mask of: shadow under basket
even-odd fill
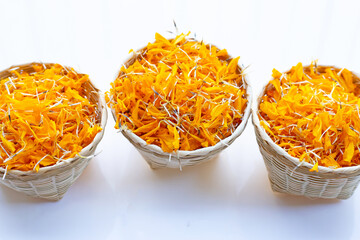
[[[347,199],[352,196],[360,181],[360,166],[346,167],[335,169],[319,166],[317,172],[312,172],[308,171],[314,166],[306,162],[300,162],[299,159],[291,156],[282,148],[275,144],[260,124],[258,114],[259,105],[264,94],[268,86],[268,84],[263,89],[261,93],[252,106],[252,120],[258,145],[268,172],[268,176],[270,181],[271,187],[274,192],[286,193],[294,195],[299,195],[311,198],[338,199]],[[324,66],[319,66],[318,71],[324,70]]]
[[[193,166],[210,160],[217,156],[219,153],[233,143],[237,137],[239,137],[245,128],[249,117],[251,113],[252,95],[252,90],[246,75],[243,75],[242,81],[243,80],[246,92],[247,105],[243,115],[242,121],[233,133],[232,135],[222,140],[215,145],[191,151],[186,151],[180,150],[175,153],[168,153],[163,151],[159,146],[152,144],[147,144],[145,141],[129,130],[121,130],[122,134],[132,143],[150,166],[152,169],[161,168],[179,168],[180,170],[185,166]],[[137,58],[138,58],[139,54],[135,54],[126,61],[124,65],[127,67],[134,63]],[[245,68],[238,65],[239,72]],[[115,121],[117,120],[113,109],[112,112]],[[141,54],[145,48],[136,51]],[[121,71],[118,76],[121,76]]]
[[[78,156],[63,161],[52,166],[40,168],[38,172],[30,171],[9,170],[3,179],[6,170],[0,167],[0,183],[8,187],[17,191],[33,197],[42,198],[50,200],[58,200],[62,198],[68,189],[76,180],[81,174],[88,164],[95,152],[97,146],[103,136],[107,118],[107,114],[105,102],[98,89],[89,81],[88,83],[84,84],[84,91],[89,101],[97,105],[96,111],[98,124],[102,127],[102,131],[98,133],[90,144],[84,148],[79,153],[82,157]],[[19,65],[10,67],[10,68],[0,72],[0,80],[11,75],[10,70],[21,70],[25,72],[31,73],[35,72],[33,65],[39,63],[28,63],[30,64]],[[47,63],[42,65],[49,69],[53,64]]]

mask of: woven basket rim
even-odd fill
[[[262,140],[266,141],[278,154],[283,156],[294,164],[296,165],[300,165],[307,168],[311,169],[314,165],[304,161],[300,162],[299,158],[294,157],[290,155],[282,148],[275,143],[266,132],[262,126],[260,125],[260,121],[258,115],[258,110],[261,99],[269,83],[274,78],[272,78],[265,83],[261,90],[259,94],[253,102],[251,110],[252,112],[252,117],[253,123],[258,129],[261,136]],[[344,167],[334,169],[327,167],[322,166],[318,166],[319,173],[349,174],[360,171],[360,165],[356,166]],[[342,69],[338,67],[333,65],[318,65],[318,67],[332,67],[338,69]],[[360,75],[353,71],[350,71],[355,75],[360,78]],[[288,73],[291,69],[288,70],[281,73]],[[305,65],[304,68],[310,67],[310,65]]]
[[[145,148],[162,155],[171,155],[177,158],[181,158],[183,156],[188,156],[189,154],[200,155],[206,154],[211,151],[214,151],[221,148],[222,145],[229,146],[229,142],[233,139],[235,139],[241,135],[245,128],[248,120],[251,114],[251,108],[253,101],[253,94],[252,87],[248,79],[248,74],[244,74],[242,78],[246,92],[247,105],[244,111],[244,114],[242,118],[242,122],[237,127],[233,133],[228,137],[219,141],[218,143],[212,146],[200,148],[192,151],[179,150],[175,152],[168,153],[163,151],[160,147],[154,144],[147,144],[146,141],[141,138],[128,129],[121,129],[122,134],[125,134],[136,142],[143,146]],[[131,53],[125,60],[123,65],[127,65],[132,59],[137,58],[139,52],[142,52],[148,45],[138,49],[135,53]],[[238,63],[238,67],[241,71],[246,68],[240,59]],[[113,108],[110,107],[113,117],[116,123],[116,115]],[[117,74],[116,78],[121,74],[121,69]],[[211,44],[211,46],[217,47],[217,45]],[[231,58],[233,57],[229,54],[228,54]],[[168,40],[172,40],[169,37]],[[198,42],[200,41],[194,40]]]
[[[92,142],[82,149],[79,153],[82,157],[90,157],[83,153],[87,152],[91,147],[99,145],[98,144],[102,139],[105,128],[107,121],[107,110],[105,101],[103,97],[102,98],[103,93],[95,86],[93,82],[89,79],[90,83],[97,91],[99,95],[99,104],[102,108],[100,122],[100,127],[103,129],[98,133],[97,133]],[[35,175],[33,174],[39,175],[43,173],[61,168],[68,165],[77,160],[82,158],[79,156],[75,156],[75,157],[64,160],[54,165],[39,168],[39,171],[37,172],[31,170],[27,171],[15,170],[9,170],[6,172],[5,168],[0,168],[0,173],[5,174],[18,175],[24,176],[25,175]],[[13,65],[10,67],[1,71],[0,72],[10,71],[19,68],[36,64],[43,64],[52,66],[59,63],[30,62],[32,63],[18,64],[20,65]],[[71,68],[72,67],[64,66],[67,68]],[[59,64],[63,67],[64,65]],[[79,73],[77,71],[74,72]]]

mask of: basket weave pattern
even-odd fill
[[[92,142],[79,153],[82,157],[78,156],[70,159],[67,159],[55,165],[47,167],[40,168],[39,172],[27,171],[11,170],[7,172],[4,178],[5,170],[0,167],[0,183],[19,192],[21,192],[33,197],[44,198],[50,200],[58,200],[62,198],[68,189],[76,180],[81,174],[88,164],[95,152],[97,146],[103,136],[107,118],[106,106],[102,96],[100,96],[99,90],[95,88],[91,82],[88,82],[88,84],[84,84],[84,89],[90,102],[97,104],[97,121],[103,129],[102,131],[97,134]],[[34,72],[32,66],[36,63],[30,63],[28,64],[14,66],[1,72],[0,73],[0,79],[10,76],[10,71],[16,69],[25,71],[29,73]],[[48,68],[54,64],[43,64]]]
[[[248,102],[240,125],[236,129],[232,135],[222,140],[213,146],[190,151],[186,151],[180,150],[175,153],[165,153],[160,147],[153,144],[148,144],[142,139],[129,130],[122,130],[122,134],[134,145],[150,166],[152,168],[178,168],[182,169],[182,167],[195,165],[209,160],[213,158],[232,143],[233,143],[238,136],[242,133],[246,126],[249,117],[251,113],[252,93],[251,87],[246,76],[244,74],[243,80],[247,95],[246,98]],[[145,51],[144,47],[127,60],[124,65],[127,67],[134,63],[141,53]],[[111,111],[115,120],[117,119],[114,111]],[[120,77],[123,73],[121,71],[119,75]],[[238,66],[240,72],[242,68]]]
[[[257,142],[268,172],[270,183],[273,191],[305,196],[311,198],[346,199],[352,196],[360,181],[360,166],[347,167],[336,169],[331,169],[326,167],[318,166],[319,172],[312,172],[308,171],[314,166],[306,162],[300,162],[299,159],[291,156],[283,149],[273,142],[267,133],[260,125],[258,114],[259,105],[268,85],[266,85],[259,96],[254,103],[252,107],[252,121],[254,126]]]

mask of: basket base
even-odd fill
[[[291,182],[291,178],[294,176],[284,176],[288,179],[286,183],[279,180],[279,176],[272,176],[274,173],[269,172],[269,181],[273,192],[288,194],[296,196],[303,196],[312,199],[334,199],[345,200],[350,198],[353,194],[356,189],[357,189],[358,183],[353,185],[344,187],[340,187],[335,185],[334,187],[329,187],[330,183],[327,185],[321,186],[322,190],[316,185],[312,186],[312,182],[307,182],[302,181],[301,186],[297,183]],[[271,178],[275,177],[275,181]],[[324,190],[326,187],[326,191]]]
[[[34,194],[30,191],[22,190],[17,189],[19,188],[15,188],[10,185],[8,185],[3,182],[1,182],[1,185],[17,192],[22,193],[28,196],[35,198],[41,199],[45,199],[51,201],[57,201],[61,199],[62,199],[65,194],[67,190],[70,186],[61,194],[57,194],[52,196],[50,195],[40,195]]]
[[[18,177],[11,176],[10,174],[0,181],[1,184],[18,192],[20,192],[32,197],[45,199],[53,201],[57,201],[63,198],[63,197],[69,188],[79,177],[89,163],[90,159],[85,159],[82,161],[78,161],[70,168],[50,176],[44,175],[38,175],[38,176],[34,174],[29,177],[22,179]]]
[[[154,159],[150,158],[148,154],[143,154],[140,150],[139,152],[148,164],[152,170],[162,169],[165,168],[180,169],[180,171],[185,167],[189,166],[200,165],[199,164],[207,162],[215,158],[219,155],[219,153],[212,155],[204,157],[199,158],[194,160],[186,160],[180,159],[176,157],[169,157],[169,160],[158,159]]]

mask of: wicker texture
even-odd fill
[[[314,166],[306,162],[300,162],[299,159],[291,156],[283,149],[273,142],[267,133],[260,125],[258,114],[259,105],[266,89],[269,85],[266,85],[252,106],[252,121],[254,126],[257,142],[268,172],[270,183],[273,191],[305,196],[311,198],[346,199],[352,196],[360,181],[360,166],[348,167],[333,169],[321,166],[318,167],[319,172],[312,172],[308,171]],[[321,71],[321,66],[318,71]]]
[[[213,158],[232,143],[234,142],[237,137],[241,135],[246,126],[249,117],[251,113],[252,93],[251,87],[246,76],[244,74],[243,79],[248,101],[241,123],[236,129],[232,135],[224,139],[213,146],[190,151],[186,151],[180,150],[175,153],[168,153],[163,151],[159,146],[152,144],[148,144],[142,139],[129,130],[122,130],[122,134],[134,145],[150,166],[152,169],[161,168],[179,168],[180,170],[185,166],[190,166],[205,162]],[[140,54],[145,51],[145,47],[137,51],[138,54],[132,56],[123,64],[127,67],[133,64]],[[115,120],[116,120],[114,109],[112,113]],[[243,69],[244,67],[238,66],[239,70]],[[119,72],[119,76],[124,73]]]
[[[103,136],[107,118],[107,114],[105,102],[98,89],[94,87],[92,83],[90,82],[83,87],[90,102],[97,104],[97,121],[103,129],[103,130],[96,135],[93,141],[80,152],[81,157],[78,156],[70,159],[67,159],[55,165],[47,167],[40,168],[38,172],[28,171],[11,170],[7,172],[4,178],[5,170],[0,167],[0,183],[10,188],[34,197],[43,198],[50,200],[58,200],[62,198],[68,189],[76,180],[81,174],[86,167],[93,156],[96,148]],[[32,67],[34,63],[27,64],[10,67],[10,68],[0,72],[0,79],[10,76],[10,71],[16,69],[25,71],[30,73],[35,71]],[[47,68],[51,67],[54,64],[43,64]]]

